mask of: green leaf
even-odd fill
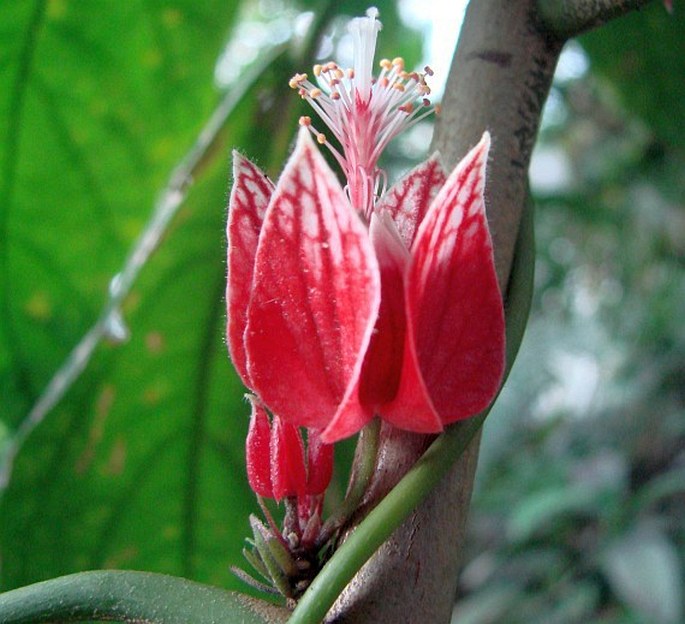
[[[555,487],[528,495],[524,500],[513,509],[507,527],[507,534],[512,541],[524,541],[543,528],[551,528],[555,521],[565,516],[581,513],[595,513],[602,505],[602,500],[596,488],[585,484],[580,484],[572,487]]]
[[[5,624],[37,624],[41,622],[72,622],[89,620],[106,621],[145,622],[150,624],[214,624],[219,621],[228,624],[275,624],[286,621],[288,612],[271,604],[235,593],[170,576],[138,572],[109,571],[105,572],[85,572],[55,579],[8,592],[0,595],[0,620]]]
[[[581,581],[563,587],[563,593],[559,591],[560,597],[553,596],[553,607],[550,611],[549,624],[556,624],[591,621],[592,616],[600,602],[600,588],[591,582]]]
[[[523,595],[523,589],[510,583],[505,584],[501,583],[484,589],[463,600],[457,602],[453,615],[453,621],[463,624],[485,624],[504,621],[506,615],[512,611]]]
[[[221,95],[212,86],[213,67],[235,10],[234,2],[176,2],[88,3],[1,3],[0,72],[0,118],[7,121],[1,132],[0,223],[4,229],[0,255],[0,370],[4,417],[12,427],[23,417],[60,363],[96,318],[109,284],[149,215],[155,198],[174,165],[187,151]],[[3,557],[2,586],[11,587],[86,568],[134,567],[185,575],[215,583],[234,584],[228,565],[239,560],[242,538],[248,529],[245,510],[254,504],[245,479],[242,453],[247,411],[223,346],[224,228],[228,159],[222,151],[205,164],[203,183],[195,188],[163,244],[123,307],[132,338],[125,346],[104,346],[62,403],[28,441],[17,460],[13,480],[3,497],[0,529]],[[249,142],[257,109],[243,104],[228,127],[236,144]]]
[[[677,467],[653,479],[647,483],[640,489],[636,499],[636,507],[639,509],[649,506],[661,501],[662,499],[672,497],[685,492],[685,468]]]
[[[610,81],[626,108],[644,120],[661,140],[685,151],[685,125],[679,112],[685,99],[685,36],[685,13],[680,6],[669,15],[661,2],[654,2],[647,6],[582,37],[580,41],[590,57],[593,69]]]
[[[147,218],[154,199],[173,164],[180,159],[218,98],[212,84],[214,63],[235,9],[235,3],[209,0],[199,4],[189,1],[76,3],[38,0],[0,4],[0,335],[0,386],[3,398],[3,418],[14,426],[26,413],[54,371],[91,322],[124,255]]]
[[[603,558],[603,568],[607,578],[617,596],[644,616],[646,620],[655,624],[675,624],[683,621],[683,574],[676,547],[661,530],[650,525],[637,528],[616,540],[607,550]]]

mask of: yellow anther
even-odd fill
[[[299,87],[307,78],[307,74],[302,74],[296,73],[290,80],[288,84],[291,88],[295,89]]]
[[[397,57],[393,59],[392,64],[394,66],[400,69],[400,70],[404,68],[404,59],[401,57]]]
[[[344,72],[338,66],[334,72],[334,76],[339,80],[343,78],[344,76]]]
[[[336,63],[332,61],[329,61],[325,66],[325,71],[333,71],[338,67]]]
[[[388,87],[390,83],[388,78],[387,77],[383,77],[380,81],[379,83],[381,87],[386,88]]]
[[[314,88],[310,90],[309,95],[311,98],[315,99],[321,96],[322,94],[322,90],[318,88]]]
[[[401,71],[399,75],[404,80],[409,80],[409,79],[411,75],[409,72],[405,71]]]
[[[386,58],[383,58],[379,63],[380,67],[385,70],[388,71],[392,68],[392,64],[390,60]]]
[[[400,92],[404,92],[405,91],[405,87],[403,84],[399,83],[395,83],[392,85],[394,89],[400,91]]]
[[[407,103],[403,105],[398,107],[398,110],[406,113],[409,114],[413,112],[413,106],[411,103]]]
[[[317,64],[313,66],[313,72],[316,78],[320,76],[323,69],[322,65],[321,64]]]
[[[326,137],[323,133],[319,133],[316,138],[318,143],[321,144],[325,144],[326,142]]]

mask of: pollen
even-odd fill
[[[298,122],[300,126],[307,127],[311,126],[312,120],[311,122],[311,117],[307,116],[302,116],[299,118],[299,122]]]
[[[404,59],[401,57],[395,57],[392,61],[392,65],[397,68],[401,71],[404,68],[405,64]]]
[[[319,133],[318,135],[317,133],[316,139],[319,144],[325,144],[327,140],[325,134],[323,133]]]
[[[321,74],[323,69],[321,64],[317,64],[313,66],[313,72],[314,76],[318,78]]]
[[[309,96],[314,99],[320,97],[322,94],[322,90],[318,88],[314,88],[309,91]]]
[[[383,59],[379,62],[379,66],[383,69],[389,72],[392,68],[392,64],[390,60],[386,58],[387,59]]]
[[[290,88],[296,89],[301,86],[301,84],[307,80],[307,74],[296,73],[290,80],[288,84],[289,84]]]
[[[398,110],[409,114],[413,112],[413,106],[411,103],[407,103],[403,105],[398,107]]]

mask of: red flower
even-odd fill
[[[236,153],[229,222],[228,343],[237,371],[271,411],[290,423],[323,430],[323,441],[332,442],[356,432],[376,413],[397,427],[418,432],[439,432],[444,425],[477,413],[489,404],[501,381],[504,362],[504,331],[502,303],[495,275],[491,243],[484,212],[483,191],[488,135],[468,154],[446,181],[436,158],[421,164],[380,200],[367,229],[305,130],[301,130],[295,149],[275,189],[254,165]]]
[[[302,436],[298,428],[275,416],[270,424],[266,410],[251,396],[252,411],[246,444],[246,460],[249,484],[253,491],[260,496],[274,499],[278,501],[286,497],[296,497],[300,499],[307,497],[317,497],[324,493],[331,479],[333,464],[333,445],[323,445],[317,432],[310,430],[308,434],[306,453]]]
[[[270,410],[288,423],[323,431],[320,438],[327,444],[355,433],[376,414],[401,429],[419,432],[440,432],[446,424],[474,415],[490,403],[500,384],[504,366],[504,318],[485,213],[483,193],[489,138],[488,133],[447,177],[436,156],[421,164],[385,194],[379,193],[385,175],[377,167],[378,154],[391,138],[418,118],[411,101],[428,93],[424,75],[404,72],[402,60],[380,62],[383,69],[379,80],[370,80],[370,66],[379,24],[371,14],[352,23],[358,42],[354,69],[344,72],[334,63],[316,69],[325,90],[313,86],[303,74],[292,79],[291,85],[323,112],[323,119],[344,147],[342,155],[305,119],[295,149],[275,187],[257,167],[235,152],[228,230],[228,344],[237,371]],[[310,138],[310,131],[333,150],[347,176],[345,191]]]

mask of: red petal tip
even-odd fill
[[[298,428],[284,421],[278,417],[274,415],[271,438],[271,478],[273,489],[273,497],[278,501],[287,496],[303,496],[306,491],[306,472],[304,460],[304,444]]]
[[[250,418],[250,423],[246,440],[246,462],[249,485],[254,492],[260,496],[268,498],[273,498],[271,479],[270,441],[271,431],[268,416],[255,397],[248,395],[248,399],[252,406],[252,412]]]

